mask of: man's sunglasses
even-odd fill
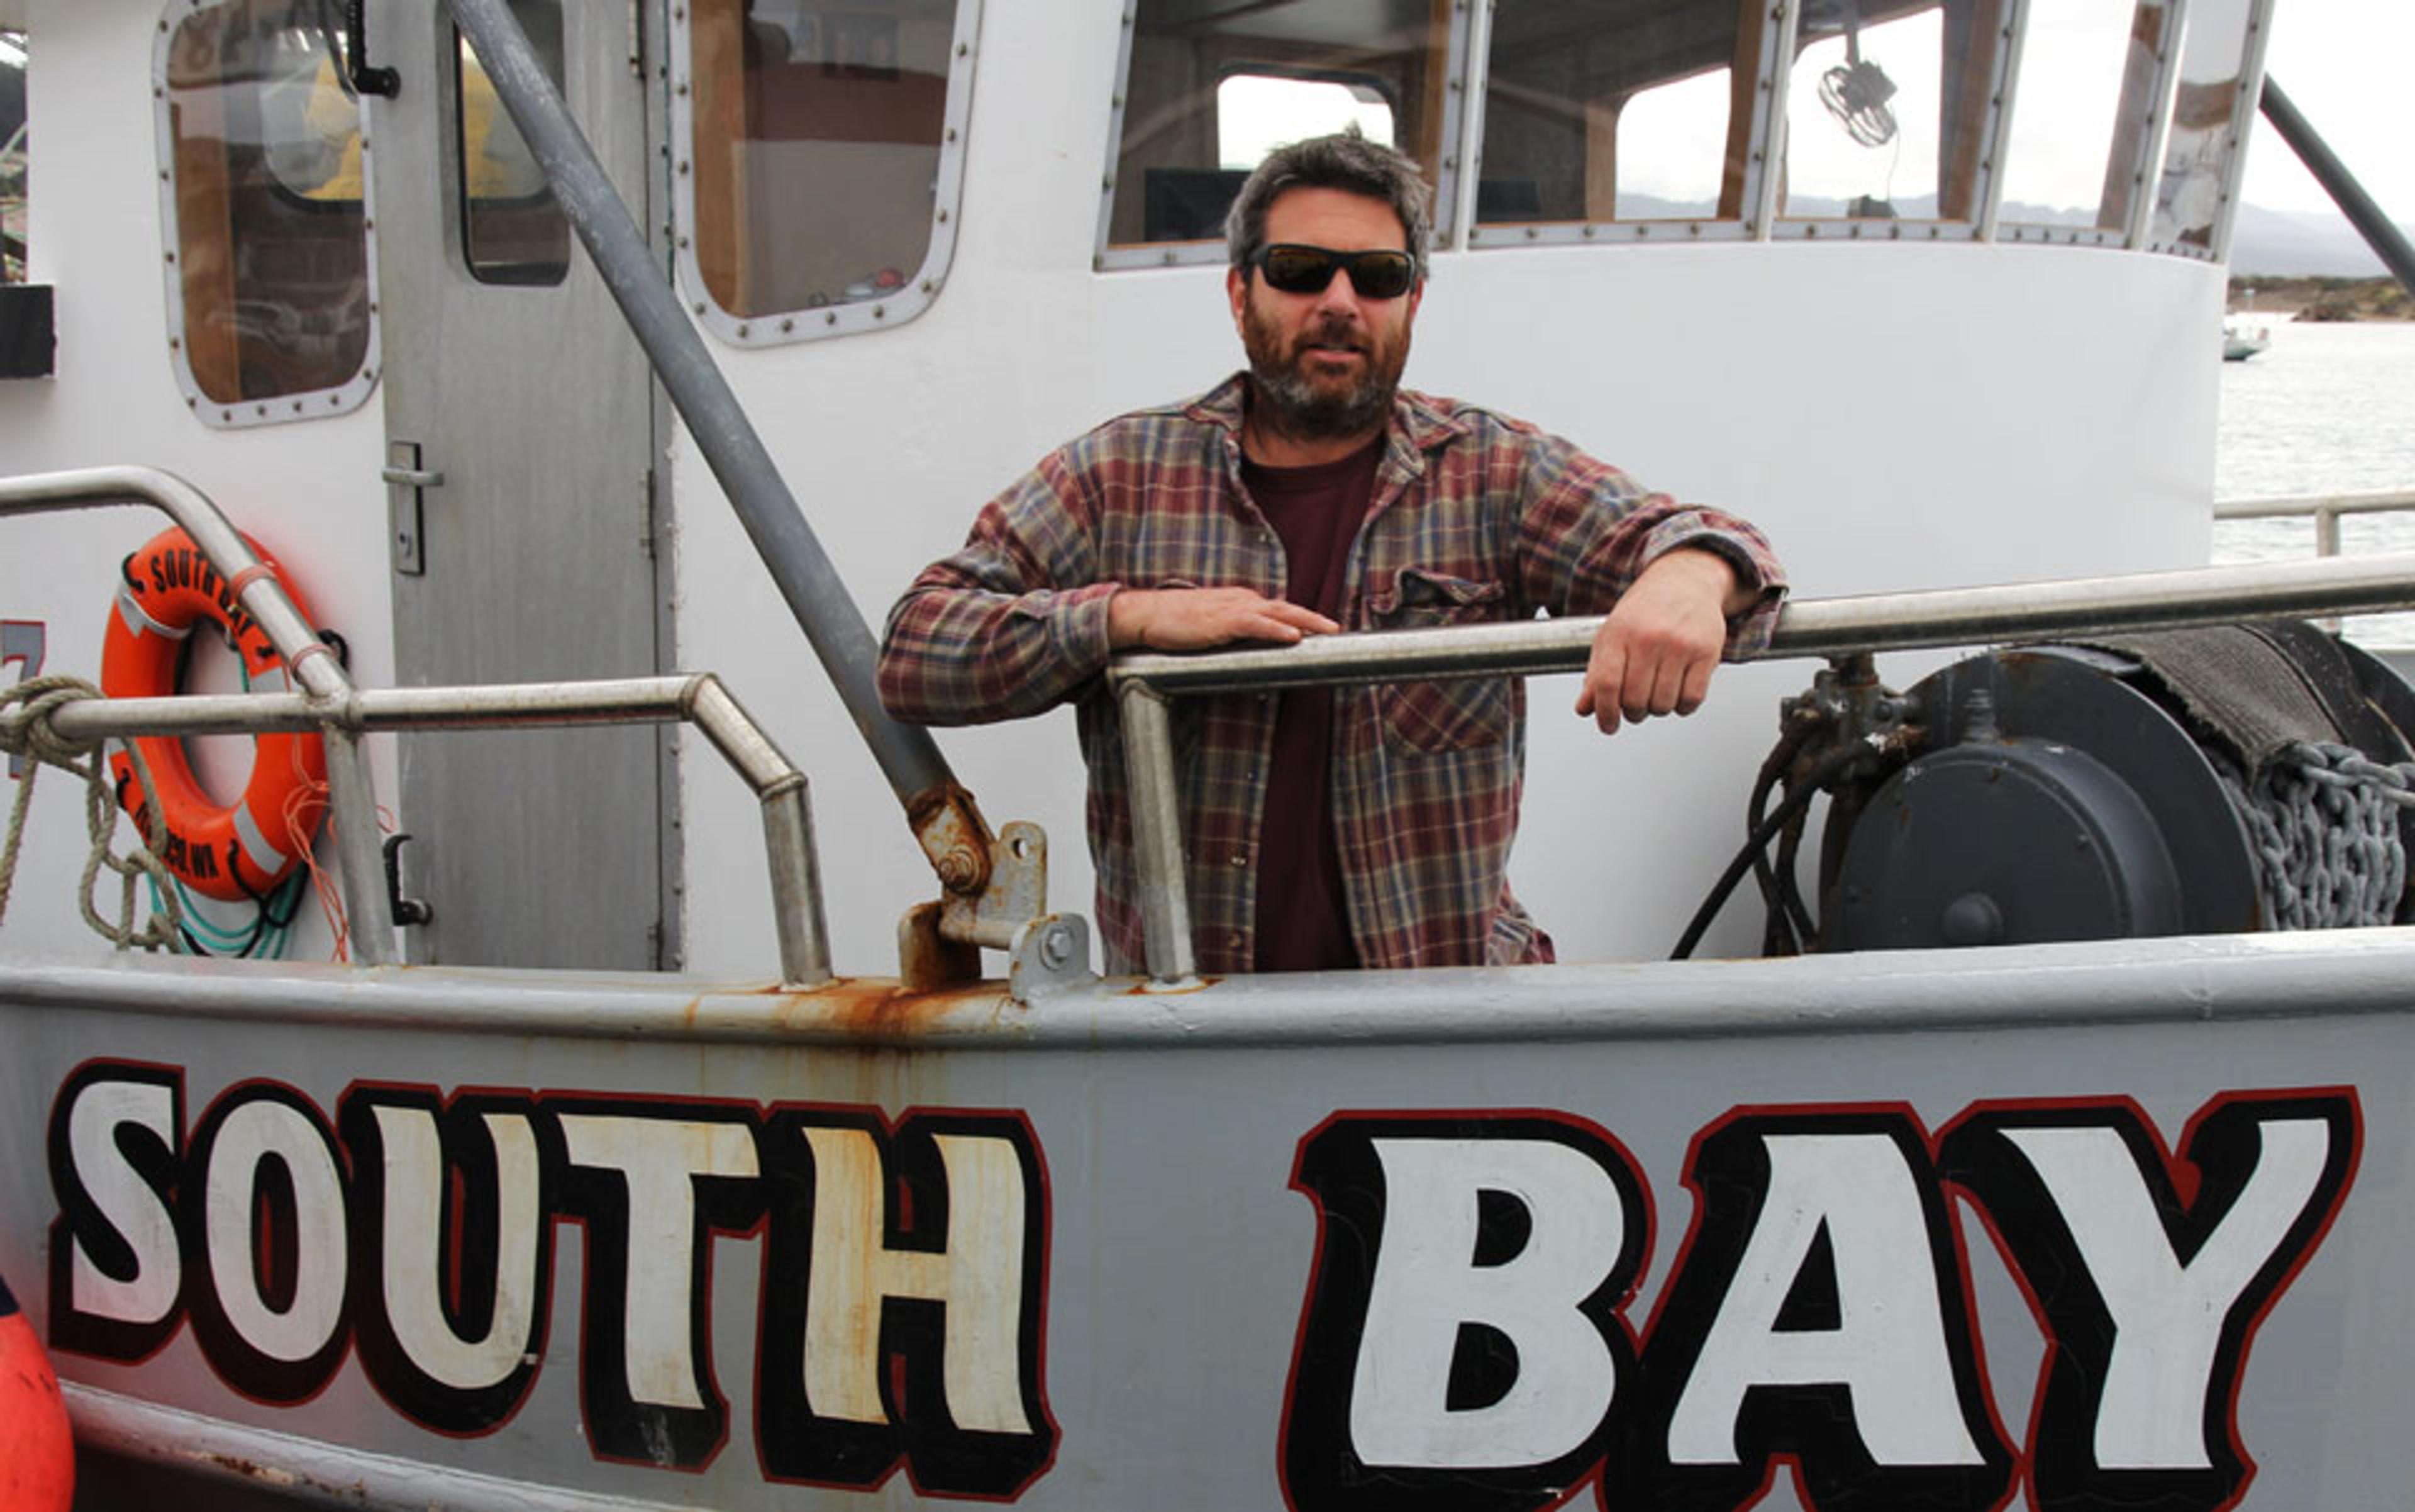
[[[1365,298],[1389,299],[1407,293],[1415,283],[1416,264],[1405,250],[1381,249],[1344,252],[1301,244],[1273,244],[1261,248],[1250,261],[1260,269],[1268,286],[1290,294],[1315,294],[1327,289],[1337,267],[1348,270],[1355,292]]]

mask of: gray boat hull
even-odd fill
[[[908,1506],[936,1496],[1057,1507],[1263,1507],[1655,1505],[1823,1505],[1857,1492],[1945,1507],[2147,1498],[2168,1506],[2363,1507],[2393,1502],[2415,1458],[2402,1429],[2415,1325],[2407,1297],[2415,931],[2381,930],[1742,963],[1235,980],[1154,996],[1125,981],[1063,986],[1026,1007],[994,986],[919,998],[864,981],[793,996],[639,976],[194,964],[0,968],[7,1150],[0,1171],[0,1265],[51,1346],[85,1447],[192,1475],[373,1506]]]

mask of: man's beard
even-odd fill
[[[1282,334],[1252,301],[1245,309],[1241,334],[1261,408],[1256,417],[1278,434],[1304,441],[1343,439],[1362,435],[1380,427],[1388,414],[1409,348],[1405,326],[1395,344],[1386,344],[1381,334],[1345,321],[1330,320],[1300,332],[1298,347],[1286,355]],[[1311,379],[1303,367],[1308,348],[1321,341],[1353,347],[1366,356],[1366,368],[1357,380],[1338,384],[1320,384]]]

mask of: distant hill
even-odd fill
[[[2383,275],[2387,269],[2345,217],[2335,213],[2278,212],[2244,204],[2234,229],[2228,266],[2237,274],[2362,277]],[[2415,239],[2415,226],[2400,225],[2401,232]]]

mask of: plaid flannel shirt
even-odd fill
[[[1144,942],[1118,717],[1105,690],[1109,598],[1121,588],[1243,586],[1273,598],[1285,591],[1282,549],[1240,481],[1245,379],[1238,376],[1200,398],[1117,418],[1058,450],[981,512],[963,548],[923,571],[890,612],[878,666],[880,696],[896,717],[922,724],[969,724],[1033,714],[1072,699],[1088,778],[1087,827],[1098,879],[1097,914],[1113,971],[1137,970]],[[1651,561],[1679,546],[1717,550],[1762,597],[1729,627],[1729,660],[1766,645],[1785,580],[1767,541],[1746,521],[1653,494],[1563,441],[1475,406],[1402,391],[1394,404],[1370,510],[1349,552],[1342,623],[1352,631],[1605,613]],[[1552,944],[1511,895],[1504,875],[1522,791],[1524,691],[1519,679],[1338,687],[1330,797],[1353,935],[1367,967],[1549,961]],[[1248,971],[1253,957],[1255,866],[1275,695],[1183,698],[1172,706],[1188,890],[1202,971]]]

